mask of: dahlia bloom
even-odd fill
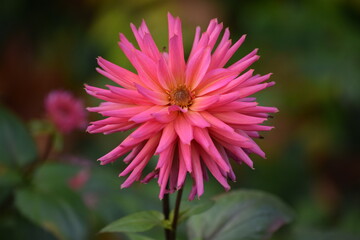
[[[74,97],[70,92],[59,90],[54,90],[48,94],[45,100],[45,106],[46,112],[49,118],[54,124],[59,131],[63,133],[69,133],[76,129],[82,129],[86,127],[86,113],[85,108],[82,101]]]
[[[89,111],[99,113],[108,118],[92,122],[87,131],[91,133],[102,133],[106,134],[137,128],[121,144],[100,159],[102,165],[109,163],[130,152],[123,160],[128,165],[119,176],[129,176],[120,187],[125,188],[139,180],[144,183],[156,177],[160,188],[160,200],[166,194],[182,188],[188,173],[194,181],[189,200],[204,193],[203,181],[207,180],[209,171],[226,190],[230,189],[227,179],[236,180],[229,159],[231,158],[237,163],[244,163],[253,169],[253,163],[249,156],[249,152],[265,157],[264,153],[252,139],[259,137],[258,131],[268,131],[273,127],[261,125],[268,117],[268,113],[278,112],[277,108],[259,106],[255,98],[249,96],[274,84],[274,82],[263,83],[272,75],[253,75],[254,69],[246,70],[250,65],[259,59],[256,49],[230,66],[224,66],[244,41],[245,35],[232,45],[228,28],[224,32],[220,42],[215,46],[223,27],[216,19],[211,20],[207,29],[203,34],[197,26],[192,48],[187,61],[185,62],[180,19],[168,14],[168,26],[169,36],[168,51],[159,51],[144,21],[138,29],[131,23],[131,27],[140,49],[133,46],[122,33],[118,44],[138,73],[131,72],[100,57],[97,59],[100,66],[97,71],[120,86],[106,85],[107,89],[103,89],[86,85],[86,91],[91,95],[104,101],[97,107],[88,108]],[[142,173],[149,161],[157,161],[156,167],[143,178]],[[151,159],[153,155],[158,155],[158,160]]]

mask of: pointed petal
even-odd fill
[[[180,141],[178,142],[179,146],[179,153],[183,158],[187,171],[191,173],[192,171],[191,149],[191,145],[183,143],[183,142]]]
[[[194,130],[194,138],[199,145],[204,149],[204,151],[208,152],[212,158],[223,170],[227,172],[229,171],[229,167],[226,162],[222,158],[209,135],[208,131],[205,129],[203,129],[195,127]]]
[[[191,109],[189,110],[200,112],[198,111],[203,111],[207,109],[217,102],[219,101],[220,97],[219,95],[211,95],[213,96],[208,96],[198,97],[193,100],[193,104],[189,107]]]
[[[112,93],[116,94],[116,97],[119,101],[127,103],[140,104],[145,105],[149,105],[149,102],[140,94],[135,90],[131,90],[123,88],[117,87],[110,85],[106,85],[106,87],[108,87]]]
[[[179,115],[176,120],[174,124],[175,130],[181,141],[186,144],[190,144],[190,143],[193,138],[193,128],[186,120],[182,115]]]
[[[187,66],[185,76],[186,74],[186,85],[191,87],[189,88],[194,89],[195,89],[203,79],[208,69],[211,59],[211,52],[210,48],[207,47],[199,51],[192,56],[189,60]]]
[[[184,79],[185,65],[184,55],[182,41],[181,43],[181,38],[177,35],[175,35],[169,39],[169,67],[171,71],[173,76],[177,79],[178,83],[183,83]]]
[[[251,168],[253,168],[253,163],[251,159],[249,157],[243,150],[241,147],[239,147],[229,144],[221,142],[221,144],[233,154],[238,159],[234,159],[235,161],[239,161],[239,160],[243,162],[249,166]]]
[[[153,91],[141,86],[141,85],[136,84],[136,89],[137,87],[138,92],[150,101],[155,104],[160,105],[167,105],[168,103],[167,99],[166,94],[161,93]]]
[[[141,138],[145,136],[149,136],[154,134],[153,133],[161,132],[161,130],[167,125],[154,121],[148,121],[143,124],[137,129],[132,133],[128,136],[130,136],[134,138]]]
[[[106,77],[108,77],[115,82],[121,86],[126,88],[129,89],[133,89],[135,88],[133,83],[140,83],[140,79],[139,78],[136,74],[129,71],[119,66],[108,61],[101,57],[98,57],[97,61],[98,61],[99,66],[107,72]],[[99,73],[100,73],[104,75],[104,71],[103,71],[99,69]],[[109,75],[113,76],[110,78]]]
[[[202,117],[202,115],[197,112],[193,111],[188,111],[184,116],[188,122],[195,126],[202,128],[208,127],[212,126]]]
[[[238,74],[237,72],[228,70],[229,69],[225,69],[219,68],[221,69],[216,69],[209,72],[208,72],[204,78],[204,80],[201,85],[198,86],[198,88],[197,92],[198,92],[197,96],[202,96],[209,93],[217,90],[225,86],[226,85],[235,78]]]
[[[211,158],[205,151],[200,151],[201,158],[211,173],[217,180],[225,189],[226,191],[230,190],[230,187],[228,183],[226,178],[223,175],[219,167]]]
[[[242,37],[227,51],[225,56],[222,60],[219,65],[219,67],[223,67],[229,60],[242,44],[245,41],[246,35],[242,35]]]
[[[128,120],[131,121],[138,123],[142,123],[154,118],[153,115],[155,113],[163,109],[165,107],[159,106],[154,106],[142,112],[135,115]]]
[[[184,158],[180,151],[179,152],[179,166],[177,182],[177,189],[179,189],[183,187],[186,177],[187,173],[187,169]]]
[[[214,117],[215,117],[226,123],[235,124],[243,124],[245,125],[258,124],[262,123],[267,119],[265,118],[254,117],[239,113],[235,112],[223,112],[219,113],[213,113]]]
[[[158,146],[155,152],[158,154],[165,150],[168,147],[177,139],[177,135],[174,128],[174,124],[171,122],[163,129],[160,141]]]
[[[235,130],[217,118],[215,117],[211,114],[207,112],[201,112],[202,117],[209,123],[210,123],[213,128],[217,128],[217,129],[229,131],[230,132]]]
[[[258,55],[256,55],[244,61],[242,59],[232,65],[227,69],[235,71],[239,73],[240,73],[246,69],[250,66],[260,58]]]
[[[241,135],[240,135],[234,131],[230,132],[213,128],[210,129],[210,134],[212,137],[234,145],[246,148],[249,148],[254,146],[254,143],[249,139],[248,138]]]
[[[203,193],[204,191],[203,178],[203,174],[201,165],[200,160],[199,154],[196,147],[192,147],[191,151],[192,161],[192,168],[193,170],[192,175],[194,179],[196,187],[196,191],[199,198]]]
[[[126,168],[125,170],[121,172],[119,176],[126,176],[138,166],[145,163],[146,166],[148,159],[149,161],[155,151],[155,149],[158,143],[160,138],[160,134],[158,134],[148,140],[137,156],[131,162]]]
[[[168,123],[174,121],[178,115],[178,112],[176,111],[169,111],[169,108],[171,107],[164,107],[164,108],[157,112],[152,114],[155,120],[162,123]]]

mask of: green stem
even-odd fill
[[[174,218],[172,224],[172,236],[171,240],[176,240],[176,234],[177,226],[179,215],[181,201],[183,189],[182,187],[180,190],[178,190],[175,206],[174,213]]]
[[[165,220],[169,220],[170,211],[169,200],[169,194],[165,194],[163,199],[162,201],[164,217],[165,217]],[[171,233],[170,229],[165,228],[164,231],[165,229],[165,239],[167,240],[171,240]]]

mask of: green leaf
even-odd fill
[[[9,168],[4,165],[0,165],[0,203],[4,201],[6,198],[12,191],[15,187],[21,183],[21,176],[19,172],[11,168]]]
[[[215,199],[216,202],[213,207],[201,214],[193,216],[188,220],[187,225],[189,239],[216,240],[253,240],[268,239],[272,233],[284,224],[289,223],[293,218],[293,212],[277,198],[269,194],[260,191],[244,190],[239,191],[233,191],[230,193],[224,194]]]
[[[69,191],[65,196],[58,196],[53,194],[41,192],[30,188],[16,190],[16,198],[15,203],[20,212],[27,218],[34,223],[39,225],[51,233],[59,239],[64,240],[79,240],[86,239],[86,216],[82,201],[80,199],[77,195]]]
[[[103,232],[141,232],[149,230],[156,226],[161,225],[164,219],[164,218],[163,214],[157,211],[143,211],[141,212],[135,213],[124,217],[115,221],[107,226],[100,231]]]
[[[59,194],[62,190],[66,191],[69,190],[68,182],[70,178],[76,175],[80,168],[76,166],[72,165],[65,164],[53,162],[49,162],[51,163],[46,163],[40,166],[36,171],[34,175],[33,181],[33,185],[39,190],[43,192]]]
[[[35,143],[27,130],[20,120],[14,115],[0,106],[0,163],[10,166],[24,166],[35,160],[37,155]]]
[[[19,172],[11,168],[9,168],[3,165],[0,165],[0,186],[1,188],[6,187],[13,187],[21,182],[21,176]]]
[[[345,240],[358,240],[360,236],[356,236],[352,234],[342,232],[333,230],[331,231],[327,231],[311,229],[302,229],[297,228],[294,233],[293,239],[298,240],[308,239],[325,240],[340,240],[338,239]]]
[[[179,223],[180,223],[186,220],[190,217],[201,213],[207,210],[213,206],[214,205],[214,201],[208,200],[209,201],[200,202],[202,203],[182,205],[180,211],[178,222]],[[173,217],[174,211],[171,211],[170,216],[171,219],[173,219]]]
[[[28,219],[35,224],[40,226],[50,232],[59,239],[68,240],[77,240],[86,239],[87,227],[87,210],[80,195],[69,188],[68,180],[77,173],[79,167],[58,163],[46,163],[37,168],[32,180],[31,187],[17,190],[15,196],[15,203],[20,212]]]
[[[127,237],[131,240],[155,240],[155,239],[145,236],[139,234],[131,233],[127,233],[126,236],[129,236]]]

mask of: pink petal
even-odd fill
[[[217,143],[215,143],[216,146],[218,150],[221,155],[225,160],[229,166],[230,170],[227,174],[228,177],[234,182],[236,181],[236,177],[234,172],[232,168],[227,154],[224,148],[221,144]]]
[[[201,29],[198,25],[198,27],[196,27],[195,35],[194,36],[194,40],[192,46],[191,52],[190,53],[189,57],[190,59],[195,52],[196,52],[199,41],[200,39]]]
[[[177,78],[179,83],[182,83],[184,79],[185,65],[184,55],[182,42],[180,37],[177,35],[175,35],[169,39],[169,67],[171,71],[176,80]]]
[[[128,147],[123,147],[121,144],[115,148],[111,151],[102,157],[97,160],[101,161],[101,165],[104,165],[114,161],[118,158],[131,150],[131,147],[127,148]]]
[[[123,88],[113,86],[109,85],[106,85],[110,90],[112,93],[116,94],[116,98],[121,102],[146,105],[149,105],[149,102],[140,94],[135,90],[131,90]]]
[[[159,144],[155,152],[158,154],[165,150],[167,148],[177,139],[177,135],[174,128],[174,125],[171,121],[163,130]]]
[[[124,121],[124,119],[120,118],[113,117],[110,117],[96,121],[90,122],[90,124],[95,125],[100,125],[104,126],[102,125],[115,124],[120,123]]]
[[[173,76],[170,72],[169,68],[166,62],[164,57],[161,57],[159,60],[157,68],[157,75],[159,83],[162,85],[165,90],[168,90],[174,88],[176,85],[176,81]]]
[[[195,183],[196,187],[196,191],[199,198],[203,193],[204,191],[203,180],[203,175],[200,160],[199,154],[196,147],[192,147],[191,153],[192,159],[192,167],[193,171],[192,173]]]
[[[182,155],[185,165],[185,166],[188,172],[192,172],[191,148],[192,147],[188,144],[182,143],[180,140],[179,143],[179,153],[181,157]]]
[[[202,159],[206,166],[214,177],[215,177],[220,184],[224,187],[226,191],[230,190],[230,187],[226,179],[221,172],[221,171],[214,161],[212,161],[210,156],[204,151],[200,151],[200,154]]]
[[[184,113],[188,112],[188,108],[186,107],[183,108],[177,105],[172,105],[168,108],[169,112],[176,112],[180,111],[180,112]]]
[[[231,48],[227,51],[225,56],[222,60],[219,65],[219,67],[223,67],[229,60],[242,44],[245,41],[246,35],[243,35]]]
[[[213,113],[214,116],[222,121],[226,123],[235,124],[241,124],[248,125],[255,124],[259,124],[265,121],[266,119],[267,118],[262,118],[254,117],[239,113],[235,112],[222,112],[220,113]]]
[[[263,158],[266,158],[265,154],[257,144],[243,131],[238,129],[237,131],[236,129],[236,132],[245,137],[249,139],[253,144],[253,146],[247,149],[249,150]]]
[[[220,68],[224,66],[220,66],[220,63],[226,54],[229,49],[231,44],[231,40],[229,40],[230,34],[230,32],[228,28],[226,28],[223,35],[222,39],[214,52],[212,56],[211,65],[210,63],[209,69]]]
[[[177,116],[178,116],[178,112],[176,111],[169,111],[169,108],[171,107],[164,107],[164,108],[157,112],[152,114],[155,120],[162,123],[168,123],[174,121]]]
[[[230,144],[224,143],[222,142],[221,144],[233,154],[239,159],[233,159],[236,160],[240,160],[246,164],[251,168],[253,168],[253,163],[252,161],[247,154],[243,151],[241,147],[234,146]]]
[[[214,46],[223,27],[223,25],[222,23],[218,24],[218,20],[216,19],[212,19],[206,31],[209,36],[209,41],[208,46],[212,49]]]
[[[221,130],[230,131],[228,132],[235,131],[231,127],[209,113],[207,112],[201,112],[202,117],[209,123],[210,123],[213,128],[216,128]]]
[[[123,99],[119,98],[118,97],[117,95],[108,90],[95,87],[85,84],[85,89],[88,94],[99,99],[111,102],[122,103],[124,103]]]
[[[131,108],[135,106],[133,105],[125,104],[109,102],[101,102],[99,106],[95,107],[89,107],[86,109],[90,112],[100,112],[112,110],[116,110],[124,108]],[[124,120],[128,118],[118,118]]]
[[[158,59],[160,55],[159,51],[148,29],[144,20],[143,20],[139,30],[132,24],[130,25],[132,30],[141,50],[148,56],[154,60]]]
[[[270,73],[263,76],[260,76],[258,75],[248,79],[240,86],[245,87],[258,84],[263,82],[267,80],[271,77],[272,73]]]
[[[125,170],[121,172],[119,176],[126,176],[138,166],[144,164],[146,161],[145,166],[155,152],[155,149],[158,143],[160,138],[160,134],[157,134],[146,142],[144,146],[139,153],[126,168]],[[125,183],[124,183],[122,187],[127,187]],[[131,181],[130,181],[131,183],[133,182]]]
[[[136,74],[129,71],[119,66],[108,61],[101,57],[98,57],[98,64],[109,74],[113,76],[112,80],[119,84],[119,85],[129,89],[133,89],[135,88],[133,83],[140,83],[140,79],[139,78]],[[100,73],[102,72],[101,70]]]
[[[250,139],[243,136],[233,131],[232,132],[228,132],[226,131],[213,128],[211,128],[210,131],[210,135],[215,138],[232,144],[238,146],[246,148],[249,148],[253,146],[254,144]]]
[[[134,138],[141,138],[145,136],[149,136],[153,134],[153,133],[160,132],[166,125],[163,124],[155,121],[149,121],[143,124],[137,129],[132,133],[128,136],[132,136]]]
[[[149,119],[153,119],[153,114],[163,109],[165,107],[159,106],[154,106],[140,113],[135,115],[128,120],[131,121],[138,123],[142,123],[151,120]]]
[[[155,170],[151,172],[147,175],[141,180],[141,183],[146,184],[152,180],[153,178],[157,178],[159,174],[159,171],[157,170]]]
[[[184,158],[180,151],[179,152],[179,166],[177,182],[177,189],[183,188],[182,187],[185,181],[187,172],[187,169]]]
[[[188,122],[195,126],[202,128],[208,127],[212,126],[202,117],[202,115],[197,112],[193,111],[188,111],[184,116]]]
[[[113,110],[98,111],[104,116],[114,117],[125,118],[129,118],[133,116],[149,109],[151,107],[147,106],[135,106],[131,107],[125,107]]]
[[[245,99],[245,97],[247,97],[261,90],[266,88],[272,84],[268,83],[264,83],[258,85],[242,88],[240,87],[237,91],[233,90],[233,92],[221,95],[219,101],[211,106],[211,108],[218,108],[237,100],[247,101],[254,101],[255,99],[256,98]]]
[[[260,58],[258,55],[256,55],[244,61],[240,60],[232,65],[227,69],[231,70],[236,71],[239,73],[243,71],[253,64],[255,62]]]
[[[126,38],[123,34],[120,34],[120,38],[119,47],[122,49],[126,56],[135,68],[141,80],[139,84],[142,82],[146,82],[146,86],[153,90],[159,91],[162,89],[159,85],[156,74],[156,69],[157,69],[156,65],[157,61],[156,62],[152,59],[142,52],[134,48],[134,47]]]
[[[182,115],[179,115],[176,120],[174,124],[175,130],[181,141],[186,144],[190,144],[190,143],[193,138],[193,131],[192,127],[186,120]]]
[[[209,152],[210,155],[214,161],[218,164],[220,168],[227,172],[229,171],[229,167],[222,157],[221,156],[215,146],[212,140],[209,135],[208,131],[205,129],[203,129],[195,127],[194,130],[194,138],[196,141],[204,150],[205,151]]]
[[[176,155],[173,156],[173,161],[171,167],[169,178],[169,188],[170,192],[172,192],[176,190],[178,185],[177,180],[178,180],[179,170],[179,157]]]
[[[124,131],[128,130],[137,126],[137,123],[122,122],[118,124],[99,125],[92,125],[88,127],[87,131],[90,133],[101,133],[108,134],[116,132]]]
[[[217,91],[218,94],[222,93],[226,93],[229,92],[238,86],[242,83],[249,79],[252,75],[254,71],[255,70],[251,69],[249,70],[233,80],[228,84],[222,88]]]
[[[227,111],[236,112],[245,112],[249,110],[247,109],[251,109],[257,106],[258,103],[256,102],[248,102],[234,101],[220,107],[214,107],[208,110],[208,111],[215,112],[229,112]]]
[[[160,105],[167,105],[168,103],[168,102],[167,98],[165,94],[153,91],[141,86],[141,85],[136,84],[136,87],[139,93],[145,97],[150,101],[155,104]]]
[[[211,49],[207,47],[207,48],[204,49],[196,53],[189,59],[185,74],[186,76],[186,85],[191,87],[189,88],[194,89],[195,89],[203,79],[206,73],[210,63],[211,59]]]
[[[166,168],[166,165],[168,165],[170,160],[170,163],[172,160],[172,158],[170,159],[170,156],[173,156],[173,154],[175,147],[176,144],[170,144],[169,147],[165,148],[164,151],[163,151],[159,153],[159,157],[158,162],[156,166],[156,169],[159,169]],[[163,173],[160,173],[159,180],[158,178],[158,183],[161,183],[162,179],[161,178],[163,177]]]
[[[196,91],[198,92],[197,96],[202,96],[209,93],[217,90],[225,86],[226,85],[235,78],[238,74],[237,72],[231,71],[227,69],[225,69],[219,68],[221,69],[216,69],[209,72],[208,72],[204,78],[204,80],[200,86],[197,87],[200,88]]]
[[[210,96],[198,97],[193,100],[193,104],[189,107],[191,109],[189,110],[200,112],[198,111],[203,111],[210,107],[214,104],[219,101],[220,97],[219,95],[214,95]]]
[[[160,169],[159,177],[158,182],[160,186],[160,189],[159,198],[162,199],[165,193],[167,184],[168,183],[169,175],[170,173],[173,160],[174,149],[172,144],[172,147],[167,149],[167,150],[160,154],[159,161],[164,161],[164,165]]]
[[[134,148],[133,149],[124,159],[123,161],[127,164],[131,162],[138,154],[143,148],[145,144],[145,142],[141,143]]]
[[[194,200],[195,197],[197,193],[197,189],[195,183],[194,183],[191,189],[190,193],[188,197],[189,202],[190,201]]]
[[[270,126],[258,125],[237,125],[233,124],[234,128],[238,128],[245,131],[269,131],[275,127]]]

